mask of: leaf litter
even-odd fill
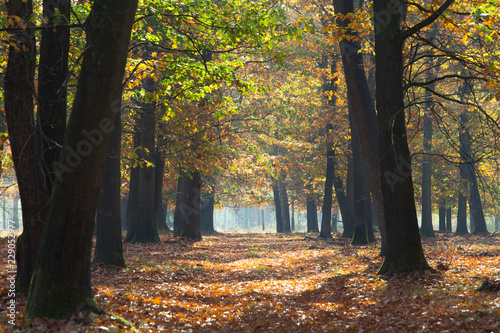
[[[348,241],[337,236],[332,240],[319,240],[309,234],[284,235],[249,233],[220,233],[205,237],[199,242],[186,241],[162,235],[162,243],[136,244],[123,244],[128,267],[118,268],[100,264],[92,266],[93,293],[105,314],[76,314],[64,321],[37,317],[27,326],[22,312],[26,301],[23,295],[17,295],[17,308],[16,326],[8,325],[5,310],[0,315],[0,328],[5,331],[106,332],[318,332],[500,332],[500,297],[498,285],[500,278],[500,239],[498,235],[460,237],[449,234],[440,234],[435,238],[422,238],[427,260],[436,272],[415,273],[390,278],[378,276],[377,271],[381,264],[378,245],[350,246]],[[0,290],[1,308],[5,309],[9,300],[6,273],[7,263],[4,259],[1,263]],[[7,240],[3,237],[0,241],[0,254],[6,259]]]

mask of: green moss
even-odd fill
[[[91,293],[74,287],[60,281],[60,277],[50,276],[38,268],[33,274],[32,280],[25,311],[27,319],[38,317],[63,318],[79,311],[101,313],[102,311]]]

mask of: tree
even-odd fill
[[[201,211],[201,179],[198,172],[192,172],[190,173],[183,171],[178,179],[176,205],[174,215],[174,237],[183,237],[188,239],[197,240],[201,239],[200,215]]]
[[[121,155],[121,138],[122,130],[121,112],[116,114],[114,122],[114,128],[111,139],[102,184],[102,190],[99,199],[99,204],[96,219],[96,245],[93,260],[94,264],[101,262],[110,265],[125,267],[125,260],[123,252],[122,240],[121,217],[121,173],[120,169]]]
[[[422,21],[404,31],[401,28],[401,13],[404,8],[400,1],[386,0],[374,0],[375,37],[376,85],[376,101],[377,105],[380,153],[380,168],[382,176],[382,194],[384,205],[387,250],[384,262],[378,273],[383,274],[394,274],[431,269],[425,258],[421,244],[414,198],[411,162],[405,123],[403,77],[403,47],[406,39],[412,35],[433,22],[452,4],[454,0],[447,0],[443,5]],[[379,21],[384,18],[383,22]]]
[[[73,108],[68,125],[62,153],[58,163],[57,179],[50,199],[45,227],[36,266],[31,283],[26,308],[26,316],[30,318],[42,316],[59,317],[84,309],[97,310],[98,307],[93,297],[91,286],[90,265],[93,232],[98,201],[111,134],[114,128],[113,121],[120,108],[124,73],[131,31],[137,5],[137,0],[114,1],[110,0],[95,0],[86,23],[88,48],[84,54]]]
[[[385,222],[381,184],[379,141],[379,137],[377,123],[377,117],[371,96],[367,79],[364,70],[364,64],[358,35],[349,25],[351,21],[349,17],[354,11],[354,5],[352,1],[346,0],[334,0],[335,13],[343,16],[337,21],[347,37],[339,40],[339,44],[341,51],[344,70],[349,97],[352,107],[354,118],[358,131],[370,189],[378,219],[382,240],[381,254],[385,254]]]
[[[20,290],[27,290],[34,269],[45,220],[45,216],[48,194],[44,185],[45,181],[40,164],[40,154],[37,130],[35,123],[33,98],[35,93],[34,88],[34,82],[36,55],[34,30],[25,28],[32,25],[30,20],[32,15],[33,5],[32,1],[21,1],[13,0],[6,3],[9,17],[18,17],[20,20],[11,20],[11,26],[14,30],[11,36],[11,43],[8,54],[8,64],[6,69],[4,82],[5,108],[5,115],[9,136],[10,145],[18,184],[23,216],[23,233],[18,239],[16,257],[18,268],[17,285]]]
[[[431,160],[432,144],[432,136],[433,130],[432,119],[433,115],[432,110],[433,105],[432,96],[429,91],[426,91],[426,104],[424,107],[423,142],[422,170],[422,191],[421,202],[422,210],[421,227],[420,231],[423,236],[431,237],[435,237],[432,221],[432,203],[431,198],[432,176],[432,164]],[[440,218],[439,230],[441,231],[441,220]],[[434,90],[434,87],[430,88]]]

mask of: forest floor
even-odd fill
[[[222,233],[205,237],[199,243],[177,240],[168,235],[161,235],[162,242],[157,244],[123,244],[128,268],[118,268],[101,265],[94,266],[92,275],[95,297],[105,313],[101,315],[76,315],[66,320],[35,319],[27,327],[22,313],[26,299],[18,295],[16,306],[17,314],[15,327],[8,324],[6,314],[8,284],[6,275],[7,239],[0,238],[0,302],[1,306],[0,323],[2,331],[119,332],[319,332],[500,332],[500,295],[498,291],[481,292],[475,291],[487,277],[492,281],[500,279],[500,235],[459,237],[449,234],[440,234],[435,238],[422,239],[428,263],[439,271],[389,278],[378,276],[377,271],[382,262],[377,245],[361,246],[350,246],[348,240],[337,237],[328,241],[314,239],[316,235],[297,234],[285,235],[250,233]]]

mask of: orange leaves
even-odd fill
[[[330,242],[306,239],[302,233],[288,236],[265,234],[221,234],[217,236],[207,236],[200,242],[171,241],[162,236],[163,243],[155,244],[124,244],[128,267],[124,269],[115,269],[99,265],[93,269],[93,290],[100,305],[107,314],[97,316],[78,314],[69,320],[59,321],[40,319],[32,321],[30,328],[48,331],[137,331],[141,332],[174,331],[232,332],[237,331],[330,332],[352,331],[379,332],[391,330],[402,332],[427,332],[498,331],[500,327],[500,305],[497,292],[486,293],[474,291],[486,277],[496,281],[500,276],[499,260],[500,254],[499,235],[462,238],[440,234],[437,239],[422,239],[429,263],[434,267],[444,262],[450,269],[439,273],[417,273],[387,280],[375,274],[382,261],[378,256],[379,248],[375,246],[353,247],[337,236]],[[0,256],[6,250],[5,239],[0,239]],[[6,282],[4,278],[0,282],[0,292],[5,293]],[[18,301],[20,312],[26,301],[21,297]],[[18,316],[18,325],[24,326],[24,317]]]

